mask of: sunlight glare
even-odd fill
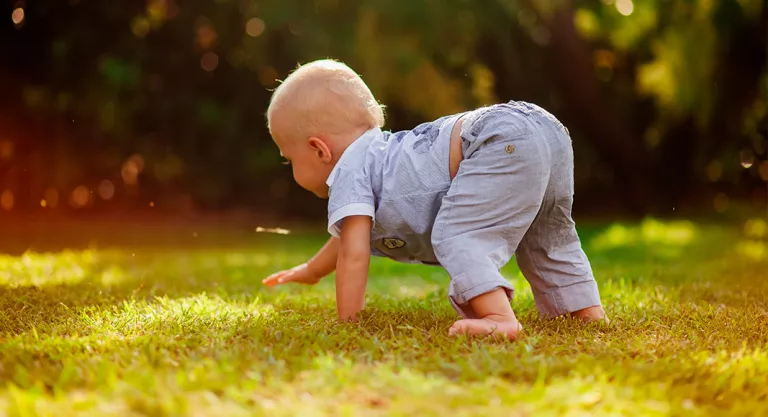
[[[270,233],[283,235],[287,235],[291,233],[290,230],[285,229],[281,228],[270,228],[258,227],[254,230],[258,233]]]
[[[98,254],[89,250],[84,251],[65,251],[57,253],[47,253],[41,254],[29,252],[20,256],[0,255],[0,285],[9,285],[17,287],[39,286],[67,284],[77,284],[93,274],[99,258]]]

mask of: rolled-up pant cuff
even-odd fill
[[[514,292],[512,285],[497,271],[489,271],[485,273],[464,273],[452,278],[449,290],[449,300],[456,311],[464,318],[479,318],[468,302],[470,300],[480,295],[493,291],[497,288],[501,288],[505,290],[508,300],[512,300]]]
[[[541,315],[547,318],[552,318],[588,308],[602,305],[597,284],[594,279],[585,281],[562,287],[556,287],[548,289],[545,293],[535,293],[534,296],[536,306]]]

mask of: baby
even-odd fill
[[[538,106],[521,102],[500,104],[442,118],[399,133],[382,132],[385,114],[368,87],[351,68],[334,60],[321,60],[299,67],[274,92],[267,114],[269,131],[299,185],[322,198],[328,198],[328,229],[332,237],[309,262],[272,275],[263,281],[268,286],[289,283],[313,284],[335,270],[337,311],[341,320],[354,320],[364,306],[370,255],[383,256],[402,262],[444,266],[450,276],[449,301],[463,319],[454,323],[448,334],[499,335],[515,340],[522,328],[511,307],[513,288],[499,271],[514,256],[532,288],[537,308],[545,318],[567,315],[588,321],[605,319],[598,288],[570,215],[573,199],[573,152],[568,131],[556,118]]]

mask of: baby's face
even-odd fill
[[[295,181],[303,188],[322,198],[328,198],[328,188],[326,181],[331,172],[332,167],[325,163],[315,149],[310,144],[307,140],[281,140],[279,135],[276,135],[273,131],[273,138],[286,162],[291,165]]]

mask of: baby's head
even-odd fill
[[[358,75],[346,65],[332,60],[319,60],[301,66],[286,78],[273,94],[267,113],[268,128],[283,157],[292,164],[294,177],[299,185],[321,197],[328,197],[328,189],[325,183],[340,156],[349,145],[366,131],[384,125],[384,115],[382,109],[367,86]]]

